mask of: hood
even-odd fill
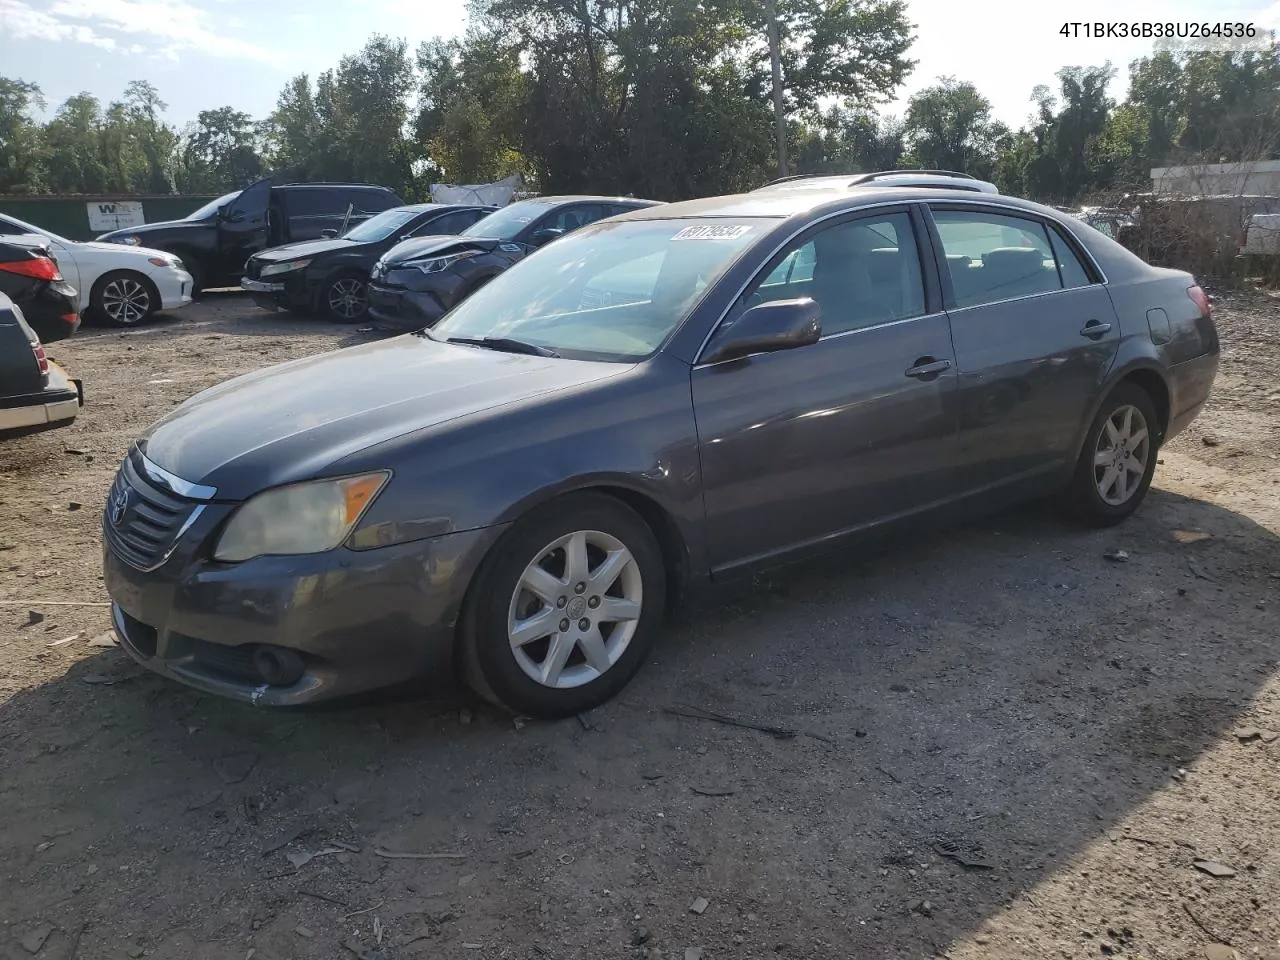
[[[133,227],[119,229],[102,234],[95,239],[100,242],[112,242],[124,237],[131,236],[147,237],[152,235],[161,234],[174,229],[190,230],[202,227],[210,227],[210,222],[201,220],[174,220],[148,223]]]
[[[383,258],[385,263],[392,265],[446,253],[454,249],[480,249],[487,252],[493,250],[501,241],[494,238],[485,238],[450,236],[441,235],[416,238],[402,242],[391,249]]]
[[[424,336],[413,334],[294,361],[230,380],[194,396],[151,427],[139,442],[146,455],[160,467],[188,481],[217,488],[219,500],[241,500],[267,487],[321,476],[328,465],[367,448],[417,430],[438,426],[488,409],[617,376],[629,369],[629,365],[536,357],[436,342]]]
[[[257,253],[252,258],[264,263],[274,263],[316,256],[341,249],[356,249],[363,245],[339,238],[329,238],[319,240],[299,242],[273,248]]]
[[[115,256],[132,255],[143,258],[160,257],[171,259],[174,255],[158,249],[142,246],[134,246],[122,244],[96,241],[74,243],[75,247],[110,253]]]

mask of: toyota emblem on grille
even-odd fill
[[[108,511],[109,520],[114,526],[119,526],[123,521],[128,507],[129,493],[128,488],[122,488],[113,494],[109,502]]]

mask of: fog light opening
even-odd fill
[[[269,686],[280,687],[293,685],[300,679],[304,671],[304,664],[300,656],[293,651],[278,647],[262,646],[254,652],[254,666],[262,680]]]

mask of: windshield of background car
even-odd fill
[[[206,204],[187,216],[185,219],[190,220],[202,220],[214,215],[222,206],[229,203],[239,196],[240,191],[236,191],[222,196]]]
[[[342,238],[360,243],[382,241],[418,215],[419,211],[394,209],[383,212],[350,229]]]
[[[762,218],[609,221],[568,234],[494,279],[456,307],[429,331],[432,339],[514,338],[572,359],[634,362],[652,355],[689,314],[701,296],[747,248],[766,234],[777,221]]]
[[[461,232],[460,236],[464,236],[508,240],[512,239],[534,220],[552,208],[550,204],[534,200],[526,200],[509,205],[483,218]]]

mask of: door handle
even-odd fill
[[[937,360],[930,357],[924,357],[917,360],[915,365],[905,371],[906,376],[923,380],[931,380],[951,368],[952,364],[950,360],[945,359]]]
[[[1080,331],[1080,335],[1095,340],[1110,332],[1112,328],[1112,324],[1108,322],[1100,322],[1096,320],[1090,320]]]

